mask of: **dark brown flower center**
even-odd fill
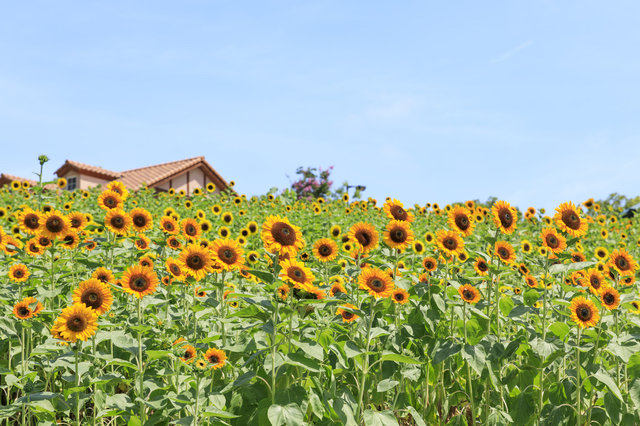
[[[31,311],[26,307],[20,307],[18,310],[18,315],[21,317],[25,317],[29,315]]]
[[[217,364],[219,361],[219,359],[217,355],[211,355],[208,359],[209,363],[213,364]]]
[[[478,266],[478,269],[484,272],[488,270],[488,266],[486,262],[482,261],[480,261],[477,266]]]
[[[391,215],[393,216],[395,220],[406,221],[408,217],[408,215],[406,211],[401,207],[396,205],[392,205],[394,206],[391,206],[390,211]]]
[[[504,248],[500,248],[498,251],[499,256],[504,260],[505,260],[509,258],[509,252],[508,250]]]
[[[189,349],[185,351],[183,358],[187,360],[192,358],[193,356],[192,351]]]
[[[145,290],[150,287],[150,282],[146,277],[142,276],[137,276],[132,279],[130,283],[130,287],[134,290],[140,292],[144,291]]]
[[[232,264],[236,262],[238,257],[236,251],[229,248],[224,247],[220,249],[218,254],[221,260],[227,264],[231,265]]]
[[[298,267],[290,267],[287,272],[287,275],[293,280],[297,282],[302,283],[306,282],[306,276],[305,272]]]
[[[45,225],[47,229],[47,230],[55,234],[61,232],[64,228],[64,223],[62,219],[60,217],[56,216],[52,216],[47,219]]]
[[[187,256],[186,262],[185,262],[188,267],[194,270],[199,270],[205,267],[205,262],[203,256],[199,253],[192,253]]]
[[[470,224],[470,222],[466,214],[457,214],[454,220],[456,225],[460,230],[465,231],[469,228]]]
[[[133,219],[133,221],[137,227],[142,227],[146,226],[147,222],[147,221],[144,215],[138,214],[136,214]]]
[[[553,235],[548,235],[546,239],[547,244],[550,248],[554,249],[559,247],[559,240]]]
[[[106,197],[108,198],[105,198],[105,204],[110,207],[116,206],[117,202],[114,198],[110,197]]]
[[[112,218],[110,222],[113,227],[117,229],[123,229],[125,226],[125,221],[123,217],[121,216],[116,216]]]
[[[232,219],[233,218],[229,215],[224,215],[223,217],[223,221],[226,223],[230,223]]]
[[[354,314],[350,312],[346,311],[342,311],[341,314],[343,318],[348,320],[352,318],[353,318]]]
[[[624,257],[620,256],[615,259],[615,263],[619,270],[624,271],[631,269],[629,263]]]
[[[25,217],[24,224],[24,225],[30,229],[38,229],[39,227],[39,218],[36,214],[30,213]]]
[[[87,326],[87,320],[81,315],[74,315],[67,320],[67,328],[74,332],[81,332],[85,330]]]
[[[81,296],[81,302],[90,307],[94,309],[97,309],[101,307],[104,301],[104,298],[101,292],[96,291],[96,289],[86,289]]]
[[[432,269],[434,267],[434,263],[431,261],[426,261],[425,264],[425,268],[428,269]]]
[[[454,250],[457,248],[458,244],[455,238],[445,238],[443,242],[443,245],[449,250]]]
[[[581,321],[586,321],[590,320],[592,316],[592,312],[589,308],[585,306],[580,306],[576,311],[576,313],[578,317]]]
[[[67,235],[63,240],[65,245],[69,245],[70,246],[74,244],[75,240],[74,236],[72,235]]]
[[[606,293],[604,297],[604,301],[606,305],[613,305],[615,302],[615,297],[613,294],[609,293]]]
[[[463,292],[463,296],[465,300],[472,300],[474,296],[473,292],[471,290],[467,289],[466,288]]]
[[[398,301],[403,301],[404,299],[404,295],[401,293],[397,293],[394,295],[394,299]]]
[[[283,222],[276,222],[272,227],[271,232],[272,236],[276,242],[284,246],[289,246],[293,245],[296,241],[296,234],[294,229],[289,225]]]
[[[504,228],[510,228],[513,223],[513,217],[509,209],[504,207],[499,210],[498,215],[499,219],[501,223]]]
[[[181,275],[181,270],[178,265],[174,264],[171,264],[170,269],[173,274],[177,276]]]
[[[390,238],[393,242],[397,243],[401,243],[405,242],[407,238],[407,234],[403,228],[393,228],[390,232]]]
[[[531,248],[529,244],[524,244],[523,247],[524,251],[529,251]]]
[[[186,227],[186,231],[187,235],[191,236],[195,236],[197,234],[197,230],[196,230],[195,226],[194,226],[190,224]]]
[[[355,233],[355,237],[360,244],[365,248],[372,244],[373,240],[373,236],[370,231],[369,231],[365,229],[360,229]]]
[[[369,287],[373,289],[374,291],[379,290],[381,290],[385,288],[384,282],[381,280],[377,278],[372,278],[369,283]]]
[[[561,218],[561,219],[565,225],[571,229],[576,230],[580,228],[581,222],[581,221],[577,213],[572,210],[567,210],[562,213]]]

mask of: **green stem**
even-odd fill
[[[360,418],[363,414],[364,411],[363,402],[365,387],[366,376],[368,371],[368,362],[369,356],[368,354],[370,346],[370,333],[372,326],[374,315],[374,307],[377,300],[372,298],[370,304],[369,320],[367,325],[366,340],[366,346],[365,355],[363,355],[363,359],[362,372],[361,379],[359,385],[358,412],[356,418]]]
[[[76,342],[75,349],[75,368],[76,388],[80,388],[79,360],[79,349],[80,343]],[[80,426],[80,414],[79,395],[79,391],[76,391],[75,396],[76,396],[75,400],[76,404],[76,422],[77,426]]]
[[[580,344],[581,330],[578,326],[578,334],[576,350],[577,366],[576,370],[577,372],[577,420],[578,418],[577,426],[582,426],[581,405],[582,400],[581,395],[582,386],[581,379],[581,375],[580,352],[579,348]]]
[[[142,355],[142,331],[138,329],[138,360],[139,382],[139,397],[144,400],[144,367]],[[145,412],[144,408],[145,406],[142,400],[139,404],[139,415],[142,426],[145,422]],[[142,325],[143,321],[141,305],[141,298],[138,298],[137,308],[138,310],[138,324],[139,328]]]
[[[470,366],[468,362],[466,364],[467,370],[467,374],[469,390],[469,397],[471,405],[471,424],[475,423],[474,418],[475,420],[475,400],[473,392],[473,388],[471,372]],[[467,302],[464,302],[463,317],[463,327],[465,343],[468,344],[466,322],[466,318]]]
[[[272,359],[271,372],[271,389],[272,405],[276,404],[275,403],[276,387],[276,375],[277,373],[275,364],[277,344],[276,345],[277,335],[277,324],[278,312],[279,304],[276,296],[274,299],[275,303],[274,313],[272,321],[273,330],[272,333],[272,348],[271,355]]]

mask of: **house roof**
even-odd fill
[[[28,182],[30,186],[34,186],[38,184],[38,182],[34,180],[24,178],[4,173],[0,174],[0,187],[6,184],[9,184],[13,181],[24,182]],[[53,184],[49,184],[44,187],[46,189],[57,189],[57,185]]]
[[[192,158],[129,170],[121,173],[122,178],[118,179],[129,188],[136,189],[140,187],[142,183],[146,183],[147,187],[156,187],[184,173],[201,167],[207,177],[221,190],[228,188],[228,184],[209,163],[205,160],[204,155]]]
[[[67,159],[63,165],[57,170],[56,170],[55,174],[59,176],[65,175],[68,171],[73,170],[77,170],[82,172],[83,174],[90,175],[108,180],[112,180],[120,178],[122,175],[122,173],[114,172],[100,167],[88,165]]]

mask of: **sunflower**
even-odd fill
[[[504,234],[510,234],[514,232],[517,227],[517,211],[506,202],[502,201],[498,201],[492,206],[491,210],[495,226]]]
[[[135,265],[130,267],[125,271],[120,280],[124,291],[135,296],[140,299],[146,295],[152,294],[156,289],[159,283],[159,280],[156,273],[150,268],[137,265]]]
[[[230,239],[217,239],[212,244],[210,250],[214,261],[228,271],[241,268],[245,261],[243,257],[244,251],[238,244],[238,242]]]
[[[343,284],[339,282],[333,282],[329,291],[330,297],[334,297],[339,293],[347,294],[347,292]]]
[[[122,209],[124,205],[124,201],[120,195],[114,191],[110,190],[104,190],[98,198],[98,206],[104,210],[117,209]]]
[[[199,239],[202,235],[200,224],[196,220],[189,218],[182,220],[180,224],[181,229],[183,234],[186,238],[191,238],[195,240]]]
[[[143,208],[134,208],[129,214],[132,221],[133,229],[137,232],[141,233],[150,230],[153,226],[153,222],[152,217],[150,212]]]
[[[315,277],[309,268],[304,265],[305,264],[294,259],[288,259],[280,262],[281,269],[280,274],[280,278],[300,288],[306,289],[311,287]]]
[[[151,240],[143,234],[140,234],[134,242],[135,245],[138,250],[148,250],[150,247]]]
[[[42,304],[33,297],[28,297],[15,304],[13,308],[13,313],[19,320],[28,319],[38,315],[44,308]]]
[[[425,242],[428,244],[433,244],[435,241],[435,235],[431,232],[427,232],[424,236]]]
[[[425,250],[425,244],[418,240],[414,240],[413,244],[412,245],[412,249],[415,254],[424,254]]]
[[[626,286],[630,286],[634,284],[635,280],[635,276],[633,275],[629,276],[626,276],[621,278],[620,283]]]
[[[183,351],[180,360],[185,363],[188,364],[192,363],[195,360],[196,356],[196,351],[194,347],[190,345],[185,345],[181,346],[180,351]]]
[[[620,301],[620,296],[618,292],[615,288],[611,287],[607,287],[600,293],[602,305],[607,309],[610,310],[616,309],[619,305]]]
[[[104,222],[106,227],[112,232],[117,235],[126,235],[126,234],[131,226],[132,220],[131,216],[121,209],[115,208],[107,211]]]
[[[72,250],[78,247],[78,246],[80,242],[80,237],[76,232],[72,230],[62,239],[60,246],[63,249],[68,250]]]
[[[21,211],[18,215],[18,223],[22,231],[28,234],[33,235],[37,234],[43,228],[44,222],[42,214],[28,207]]]
[[[322,300],[326,299],[326,295],[325,291],[321,290],[317,287],[313,285],[308,288],[304,288],[302,289],[305,294],[303,295],[302,299],[307,300]],[[297,289],[294,289],[294,296],[295,294]]]
[[[92,278],[98,279],[100,281],[104,283],[114,283],[115,281],[115,277],[112,272],[108,269],[103,267],[98,267],[92,274]]]
[[[72,212],[67,215],[71,225],[71,228],[79,232],[83,230],[87,226],[88,222],[85,214],[80,212]]]
[[[600,318],[598,310],[592,301],[581,296],[572,299],[570,307],[571,315],[572,320],[577,323],[580,328],[587,328],[596,325]]]
[[[251,221],[247,223],[246,227],[250,232],[252,235],[258,232],[258,223],[254,221]]]
[[[206,249],[196,244],[191,244],[183,249],[176,261],[183,272],[192,277],[197,281],[203,280],[207,273],[213,272],[214,261],[212,258],[212,254],[210,249]]]
[[[572,263],[586,262],[586,256],[583,254],[579,252],[572,252],[571,255],[571,259]]]
[[[471,235],[475,226],[473,218],[470,211],[465,207],[459,206],[455,206],[452,210],[448,212],[448,222],[450,227],[455,231],[459,233],[464,237],[467,237]]]
[[[17,263],[19,264],[14,264],[10,267],[8,275],[10,280],[14,282],[24,282],[28,279],[30,275],[30,271],[28,269],[26,265]]]
[[[96,311],[97,315],[101,315],[110,310],[113,300],[113,296],[108,285],[95,278],[92,278],[80,283],[79,287],[75,289],[72,295],[74,304],[82,303]]]
[[[437,260],[433,257],[425,257],[422,261],[423,268],[430,272],[436,271],[438,263]]]
[[[414,234],[410,227],[409,222],[394,220],[392,220],[387,224],[386,229],[383,233],[383,240],[390,248],[394,249],[405,250],[410,245],[411,245],[414,239]]]
[[[629,303],[633,306],[633,309],[630,309],[630,313],[631,312],[635,314],[640,314],[640,301],[633,301]]]
[[[179,233],[179,227],[177,222],[173,217],[167,216],[163,216],[160,220],[160,227],[163,232],[170,234],[175,235]]]
[[[390,296],[394,288],[394,284],[392,278],[385,272],[375,267],[368,267],[363,269],[358,278],[359,289],[367,290],[370,295],[376,298],[385,298]]]
[[[62,239],[70,232],[71,226],[69,219],[57,210],[53,210],[44,214],[43,219],[44,225],[40,234],[52,240],[58,238]]]
[[[219,215],[222,213],[222,209],[220,205],[219,204],[215,204],[215,205],[211,207],[211,210],[214,215]]]
[[[579,211],[571,201],[566,203],[563,203],[555,209],[556,213],[554,216],[554,220],[559,228],[573,237],[580,237],[586,234],[588,227],[588,222],[581,219]]]
[[[222,212],[221,218],[222,222],[226,224],[224,225],[229,225],[233,224],[234,218],[233,219],[233,214],[230,212],[224,212],[223,214]]]
[[[218,369],[224,366],[227,358],[223,351],[215,348],[209,348],[204,355],[204,359],[208,362],[212,369]]]
[[[478,275],[483,276],[487,275],[489,270],[489,266],[485,259],[483,257],[479,256],[478,256],[475,263],[474,264],[474,268]]]
[[[184,277],[184,273],[182,269],[178,263],[173,257],[170,257],[166,260],[165,264],[167,271],[173,276],[177,279],[182,281]]]
[[[520,263],[519,267],[518,265],[518,271],[523,275],[527,276],[530,272],[529,268],[523,263]]]
[[[55,321],[54,326],[63,338],[75,343],[78,339],[85,341],[96,333],[98,317],[97,313],[92,309],[82,304],[75,304],[62,310],[61,314]]]
[[[352,310],[357,310],[358,308],[352,304],[347,303],[343,305],[336,310],[336,315],[340,315],[342,318],[343,322],[347,323],[355,321],[359,316],[351,312],[344,309],[342,308],[354,309]]]
[[[44,253],[44,248],[38,244],[38,242],[37,238],[31,238],[25,245],[25,249],[28,255],[33,256],[33,257],[38,256]]]
[[[438,247],[442,252],[448,256],[456,256],[464,250],[464,242],[458,233],[453,231],[445,230],[438,230],[436,233],[436,243]]]
[[[468,303],[474,304],[478,302],[481,298],[480,293],[476,288],[469,284],[465,284],[458,287],[458,292],[463,300]]]
[[[413,213],[406,211],[403,207],[403,203],[395,199],[389,199],[383,206],[384,211],[389,219],[401,221],[413,222],[414,218]]]
[[[11,188],[14,190],[18,190],[22,188],[21,182],[17,181],[12,181],[11,184]]]
[[[144,267],[148,267],[153,269],[154,264],[153,259],[149,256],[151,255],[146,255],[142,257],[141,257],[138,262],[139,265]]]
[[[635,271],[638,267],[637,263],[629,253],[625,250],[621,250],[615,249],[611,254],[609,258],[608,266],[616,270],[619,274],[623,276],[634,275]]]
[[[508,243],[504,241],[497,241],[495,244],[495,251],[498,256],[502,262],[508,265],[514,262],[516,258],[516,253],[512,246]]]
[[[555,253],[559,253],[566,249],[567,245],[566,242],[566,238],[559,234],[558,233],[555,228],[544,228],[541,233],[541,235],[543,246],[547,248],[549,252]]]
[[[170,236],[166,241],[167,246],[174,250],[181,250],[183,246],[181,241],[175,236]]]
[[[57,179],[56,184],[60,189],[65,189],[67,186],[67,181],[65,178],[61,177]]]
[[[338,247],[336,243],[332,240],[327,238],[322,238],[314,243],[312,251],[314,255],[319,261],[324,263],[329,261],[333,261],[337,257],[338,253]]]
[[[129,193],[127,188],[126,187],[122,182],[118,181],[112,181],[107,184],[106,189],[115,192],[120,195],[123,201],[127,199]]]
[[[397,288],[392,291],[391,296],[391,298],[395,304],[404,304],[408,302],[409,300],[409,295],[407,291],[401,288]]]
[[[602,261],[606,260],[608,258],[609,254],[608,250],[604,247],[600,246],[595,249],[594,254],[596,258]]]
[[[588,286],[591,292],[595,295],[601,294],[604,289],[609,286],[604,277],[596,268],[591,268],[584,272],[583,273],[583,277],[581,280],[577,274],[574,280],[578,282],[583,286]]]
[[[528,254],[532,252],[533,248],[532,244],[527,240],[523,240],[521,243],[521,248],[523,253]]]
[[[273,215],[268,217],[262,227],[261,237],[266,249],[272,253],[288,254],[294,257],[298,251],[305,245],[299,227],[291,224],[287,218],[282,218]]]

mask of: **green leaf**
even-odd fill
[[[634,405],[636,410],[640,410],[640,379],[635,379],[632,385],[629,390],[629,395]]]
[[[483,346],[479,345],[471,346],[473,345],[466,344],[462,353],[463,357],[466,361],[473,369],[479,375],[481,375],[485,365],[486,354]]]
[[[366,426],[399,426],[396,418],[392,411],[388,410],[382,411],[373,411],[369,409],[364,411],[363,417]]]
[[[291,339],[291,343],[296,346],[303,350],[306,354],[320,361],[324,361],[324,352],[323,347],[316,342],[308,339],[304,339],[304,340],[300,342],[293,339]]]
[[[482,327],[477,320],[472,318],[466,322],[467,334],[467,340],[470,345],[475,345],[479,343],[486,334],[486,328]]]
[[[533,289],[529,290],[523,294],[523,300],[526,305],[531,306],[540,298],[540,294],[537,290]]]
[[[423,364],[423,362],[419,361],[407,356],[388,352],[383,352],[381,359],[383,361],[393,361],[401,363],[410,364]]]
[[[604,396],[604,405],[608,415],[614,425],[619,424],[622,418],[622,412],[621,401],[613,397],[611,393],[607,392]]]
[[[514,303],[512,299],[508,297],[502,297],[499,302],[499,308],[502,313],[506,318],[514,307]]]
[[[536,407],[534,395],[530,392],[522,392],[516,397],[511,406],[509,412],[513,419],[514,424],[521,425],[527,424],[532,414],[536,412]]]
[[[273,284],[274,280],[273,274],[262,271],[256,270],[249,270],[248,272],[262,280],[264,282],[269,284]]]
[[[442,345],[437,348],[433,357],[433,364],[437,364],[458,353],[462,348],[462,346],[458,344],[451,341],[447,340]]]
[[[351,358],[359,355],[363,353],[354,341],[347,341],[345,344],[343,349],[347,358]]]
[[[395,387],[399,382],[395,380],[389,379],[385,379],[381,381],[380,381],[377,386],[377,391],[380,392],[386,392],[391,389]]]
[[[595,378],[602,383],[606,385],[617,398],[624,402],[621,393],[619,389],[614,381],[602,367],[599,371],[594,374],[594,378]]]
[[[549,269],[549,273],[553,274],[558,273],[565,273],[571,270],[580,270],[591,266],[596,264],[598,262],[592,261],[585,262],[581,262],[566,264],[560,264],[552,265]]]
[[[408,405],[407,410],[408,410],[417,426],[427,426],[425,422],[421,416],[414,407]]]
[[[268,418],[272,426],[279,426],[283,425],[290,426],[298,426],[303,424],[303,415],[298,405],[294,403],[285,406],[277,405],[271,405],[268,410]]]
[[[304,354],[300,353],[292,353],[287,355],[286,354],[285,363],[287,364],[296,366],[301,367],[309,371],[316,372],[314,373],[320,372],[320,365],[317,361],[307,358]]]
[[[569,327],[566,323],[557,321],[549,327],[549,331],[550,331],[560,339],[563,340],[570,331]]]
[[[444,299],[437,293],[433,293],[431,296],[433,301],[437,307],[441,312],[445,312],[446,310],[446,305]]]
[[[240,417],[240,416],[224,411],[218,409],[214,407],[210,406],[200,415],[203,417],[209,417],[226,418],[228,419]]]

